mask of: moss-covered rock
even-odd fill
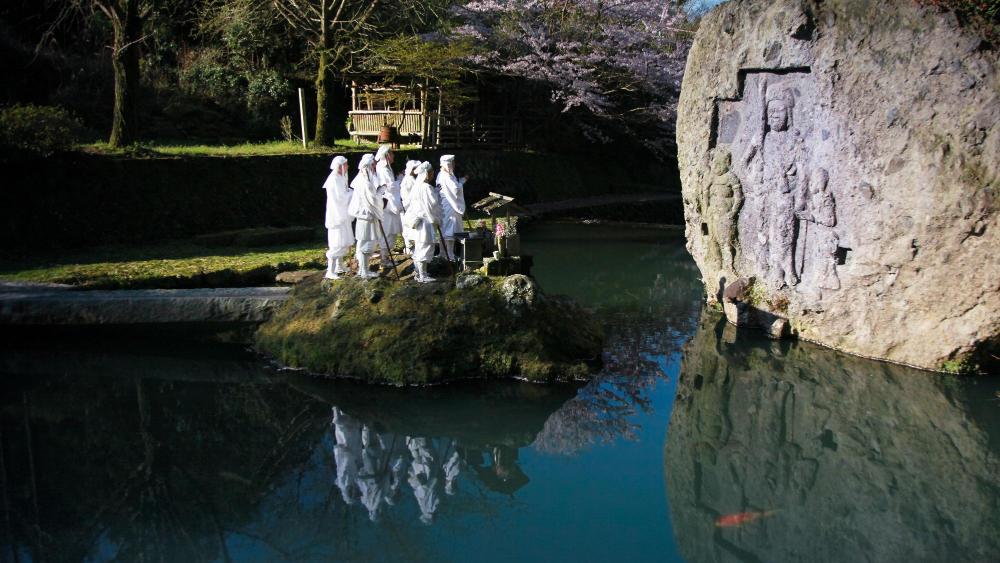
[[[284,365],[337,376],[356,377],[370,382],[400,385],[425,385],[470,378],[500,378],[515,377],[540,382],[587,379],[599,365],[604,335],[599,324],[589,312],[565,297],[543,295],[538,287],[532,303],[513,315],[501,289],[505,280],[490,278],[481,283],[459,289],[448,283],[419,284],[395,283],[385,279],[364,282],[351,278],[328,283],[317,276],[300,283],[287,303],[259,328],[255,338],[257,349]]]

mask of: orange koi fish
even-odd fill
[[[720,528],[737,527],[768,517],[776,513],[778,510],[769,510],[767,511],[754,511],[737,513],[721,516],[715,521],[715,526]]]

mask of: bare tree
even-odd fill
[[[332,117],[330,113],[328,89],[334,79],[334,70],[337,65],[344,71],[352,65],[354,56],[364,49],[364,39],[375,31],[372,19],[380,0],[271,0],[273,6],[293,29],[308,39],[318,55],[318,65],[316,79],[317,104],[314,140],[317,144],[328,145],[333,143]]]
[[[138,45],[142,40],[142,23],[151,10],[152,4],[141,0],[92,0],[94,6],[106,15],[112,24],[113,36],[111,47],[112,66],[114,75],[114,104],[111,131],[108,144],[113,148],[131,144],[137,139],[138,131],[139,51]]]
[[[131,144],[138,138],[138,103],[140,76],[139,63],[139,46],[145,38],[142,34],[144,22],[151,12],[156,0],[52,0],[53,4],[61,6],[57,16],[42,37],[38,49],[51,38],[54,30],[72,20],[78,20],[72,16],[83,16],[97,12],[103,13],[108,19],[112,27],[111,57],[114,79],[114,101],[111,131],[108,143],[112,149]]]

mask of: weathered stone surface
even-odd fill
[[[541,293],[539,288],[532,278],[520,274],[516,274],[507,277],[501,282],[500,290],[509,311],[516,315],[520,315],[534,307],[536,303],[541,297]]]
[[[74,291],[63,289],[43,291],[36,288],[6,289],[0,292],[0,325],[49,325],[53,326],[88,325],[155,325],[197,323],[216,324],[241,323],[258,323],[267,319],[277,306],[286,299],[290,288],[272,287],[250,288],[147,290]]]
[[[296,285],[311,276],[318,275],[322,275],[323,271],[311,270],[297,270],[293,271],[283,272],[277,274],[275,281],[278,283],[288,285]]]
[[[794,333],[846,351],[934,369],[983,349],[982,344],[1000,336],[1000,159],[1000,76],[997,55],[951,14],[908,1],[881,3],[846,0],[778,0],[773,2],[734,0],[718,7],[703,18],[690,53],[679,104],[677,133],[688,246],[702,272],[708,300],[717,300],[724,285],[742,276],[761,280],[765,298],[754,306],[787,314]]]
[[[466,289],[476,287],[489,281],[487,277],[481,274],[474,272],[461,272],[456,277],[455,285],[457,289]]]
[[[796,561],[988,561],[1000,553],[1000,458],[993,408],[982,410],[982,390],[974,378],[945,378],[899,366],[850,357],[806,343],[768,341],[758,331],[737,331],[714,314],[705,314],[693,339],[686,346],[665,446],[665,479],[676,541],[685,560],[702,562],[743,561],[789,562]],[[770,515],[741,526],[717,527],[718,517],[741,512],[764,512]]]

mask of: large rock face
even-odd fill
[[[885,3],[844,0],[735,1],[717,7],[703,19],[689,56],[680,101],[677,134],[684,195],[688,247],[701,269],[709,301],[717,299],[723,286],[741,277],[754,278],[754,306],[787,316],[799,336],[854,353],[935,369],[951,367],[995,344],[1000,332],[1000,175],[1000,78],[997,53],[958,23],[954,15],[907,1]]]
[[[675,537],[685,560],[693,562],[778,561],[994,561],[1000,547],[1000,455],[996,409],[985,396],[996,387],[987,379],[943,378],[904,367],[847,357],[809,344],[769,341],[761,334],[739,332],[716,315],[705,314],[694,338],[686,346],[665,449],[665,476]],[[747,512],[759,517],[742,525],[724,516]]]

